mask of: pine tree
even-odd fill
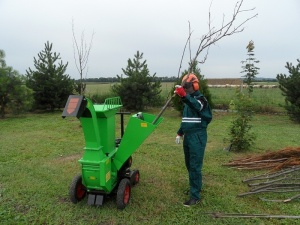
[[[61,59],[59,54],[52,52],[52,45],[48,41],[45,45],[45,49],[38,54],[38,59],[34,58],[34,65],[37,70],[33,70],[30,68],[26,71],[27,75],[27,86],[31,88],[34,92],[34,96],[36,108],[49,109],[52,111],[56,108],[60,108],[63,107],[69,95],[73,93],[75,86],[75,81],[65,74],[67,67],[68,63],[65,64],[61,61],[57,61]]]
[[[285,108],[291,120],[296,121],[294,122],[300,123],[300,70],[300,61],[298,58],[297,60],[298,64],[295,66],[292,65],[292,63],[287,63],[285,67],[288,69],[289,75],[290,76],[288,76],[284,74],[279,74],[277,75],[277,79],[279,83],[279,87],[282,92],[282,95],[285,96],[285,101],[286,103]]]
[[[4,68],[6,65],[5,58],[5,54],[4,50],[1,50],[0,48],[0,68]]]
[[[254,42],[250,41],[246,47],[248,54],[247,52],[248,57],[246,61],[242,61],[242,64],[246,63],[243,67],[242,65],[243,71],[240,73],[247,73],[243,76],[246,78],[246,82],[248,86],[248,97],[244,93],[237,90],[236,96],[236,100],[235,104],[236,114],[234,119],[231,124],[229,133],[230,137],[230,146],[228,149],[232,151],[241,151],[248,150],[254,145],[256,137],[254,133],[251,130],[252,127],[251,122],[253,118],[253,101],[251,97],[251,93],[253,92],[253,87],[252,83],[258,73],[259,68],[253,64],[260,62],[254,58]]]
[[[236,98],[237,100],[235,104],[236,113],[234,118],[230,126],[230,132],[229,130],[230,139],[229,137],[230,145],[228,149],[228,150],[235,151],[245,151],[250,149],[255,143],[256,136],[254,132],[253,134],[251,122],[253,118],[253,102],[251,98],[243,93],[237,90],[236,94]]]
[[[161,84],[159,80],[154,78],[156,74],[151,76],[148,68],[146,60],[142,61],[143,57],[143,53],[140,54],[138,50],[134,59],[128,59],[128,64],[126,69],[121,68],[123,72],[126,77],[121,76],[117,76],[120,81],[120,83],[112,86],[112,92],[117,95],[120,96],[124,107],[129,110],[143,110],[147,106],[154,106],[158,105],[161,101],[160,93],[161,91]]]
[[[253,41],[250,41],[247,46],[246,48],[248,53],[247,52],[248,57],[245,61],[241,61],[242,64],[246,63],[245,64],[242,68],[243,70],[240,72],[246,74],[242,77],[245,77],[246,83],[248,86],[248,91],[249,97],[253,91],[253,87],[252,83],[255,78],[258,73],[259,75],[259,68],[255,66],[255,63],[259,63],[259,60],[257,60],[253,57],[255,56],[253,49],[254,51],[255,46]]]

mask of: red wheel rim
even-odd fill
[[[84,197],[85,193],[85,188],[83,184],[78,184],[77,188],[76,189],[76,194],[78,199],[82,199]]]
[[[131,186],[127,185],[124,191],[124,196],[123,201],[124,199],[124,204],[127,204],[129,202],[130,194],[130,187]]]

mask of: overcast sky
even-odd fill
[[[84,30],[85,40],[88,44],[94,32],[93,43],[89,58],[87,78],[108,77],[114,77],[122,74],[122,68],[126,68],[128,59],[133,58],[137,51],[142,52],[147,63],[151,75],[155,73],[157,77],[168,76],[177,76],[183,51],[189,32],[189,21],[193,32],[191,39],[191,56],[195,55],[201,36],[208,32],[208,15],[210,3],[212,2],[211,10],[212,25],[217,28],[221,26],[223,15],[225,15],[225,21],[230,20],[237,0],[114,0],[25,0],[0,0],[0,48],[6,52],[6,63],[24,75],[29,67],[34,69],[33,58],[44,49],[44,44],[48,41],[53,44],[53,51],[59,53],[64,64],[69,63],[66,73],[76,80],[80,77],[75,65],[72,32],[72,19],[74,24],[76,38],[80,42],[81,34]],[[241,9],[248,9],[255,8],[255,10],[242,13],[236,21],[236,25],[257,13],[257,17],[247,22],[243,32],[222,39],[210,48],[206,62],[200,66],[202,74],[207,78],[236,78],[241,77],[241,61],[247,58],[246,46],[250,40],[254,41],[255,47],[254,51],[256,59],[261,61],[257,65],[260,69],[258,77],[275,78],[278,73],[289,74],[285,66],[288,61],[295,65],[300,57],[300,29],[299,25],[300,17],[300,0],[245,0]],[[189,52],[187,48],[182,66],[183,70],[188,68]],[[203,59],[203,53],[198,59]]]

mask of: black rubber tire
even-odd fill
[[[86,188],[82,183],[82,175],[76,175],[73,179],[71,185],[70,184],[69,194],[70,200],[75,204],[82,200],[86,195]]]
[[[131,195],[131,185],[129,179],[125,178],[121,180],[118,187],[116,201],[118,210],[119,209],[123,209],[128,205]]]
[[[139,170],[134,170],[132,173],[130,180],[131,180],[131,184],[134,185],[138,184],[140,180],[140,175]]]

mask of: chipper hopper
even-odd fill
[[[121,101],[119,97],[109,98],[105,100],[104,104],[93,104],[91,100],[81,95],[70,95],[67,102],[62,115],[63,118],[71,116],[75,116],[80,120],[84,135],[85,144],[83,157],[78,161],[81,165],[81,174],[75,176],[70,186],[69,195],[70,193],[70,199],[73,203],[77,203],[87,196],[87,201],[89,205],[101,206],[106,196],[116,195],[117,208],[121,209],[125,208],[129,201],[131,193],[131,187],[139,182],[140,175],[139,170],[131,170],[132,155],[162,120],[159,115],[156,119],[154,115],[141,112],[130,116],[124,133],[124,122],[123,115],[128,113],[119,112],[122,105]],[[115,121],[116,114],[121,114],[121,138],[116,138]]]

